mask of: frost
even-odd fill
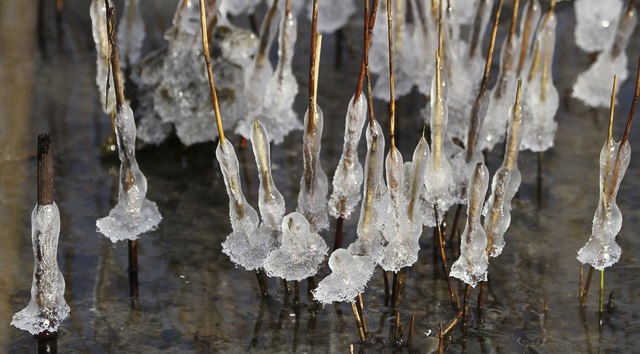
[[[354,302],[356,296],[364,291],[366,285],[371,278],[376,265],[370,257],[353,255],[348,251],[344,249],[337,249],[331,255],[328,263],[332,273],[322,280],[313,292],[314,298],[318,301],[324,304],[329,304],[333,302],[340,302],[345,301]]]

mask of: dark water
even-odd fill
[[[269,280],[270,299],[260,300],[254,274],[237,268],[222,254],[220,244],[230,231],[225,188],[215,160],[213,143],[184,148],[173,140],[158,148],[144,147],[137,156],[149,184],[148,198],[157,203],[164,218],[158,230],[145,235],[139,243],[139,301],[132,303],[129,297],[126,243],[113,244],[95,231],[95,220],[109,213],[117,190],[118,160],[101,158],[100,146],[111,130],[109,118],[100,111],[94,79],[95,61],[88,12],[89,1],[67,1],[61,21],[57,24],[52,1],[46,2],[39,27],[37,1],[0,1],[0,231],[0,352],[30,352],[37,346],[31,336],[8,325],[12,315],[29,301],[32,269],[29,215],[35,201],[35,139],[38,132],[50,131],[55,144],[55,196],[61,212],[62,225],[58,261],[67,283],[65,296],[73,312],[60,328],[58,346],[60,352],[125,352],[129,353],[180,352],[326,352],[345,353],[353,343],[357,352],[401,352],[409,349],[391,345],[389,338],[395,322],[391,309],[385,306],[381,271],[376,273],[364,295],[367,324],[375,343],[359,347],[356,327],[348,304],[320,307],[307,298],[304,282],[300,306],[285,298],[281,282]],[[614,294],[613,308],[606,312],[599,327],[597,287],[592,285],[586,308],[578,307],[578,264],[575,251],[587,241],[597,200],[598,156],[606,135],[607,110],[591,110],[566,96],[576,76],[588,66],[589,56],[572,45],[574,20],[571,3],[558,4],[559,28],[554,77],[561,96],[556,148],[544,154],[541,193],[537,183],[537,155],[522,152],[519,163],[524,179],[515,202],[505,252],[490,265],[491,284],[482,323],[473,311],[465,335],[457,328],[447,340],[447,352],[490,353],[634,352],[640,344],[639,267],[640,240],[633,233],[640,225],[640,162],[633,158],[617,199],[625,221],[618,240],[624,251],[619,263],[606,271],[606,295]],[[416,315],[412,351],[427,352],[437,348],[437,327],[441,321],[446,325],[453,317],[444,276],[432,253],[432,230],[424,231],[420,259],[407,274],[400,313],[406,340],[411,316]],[[345,28],[346,40],[340,69],[334,68],[335,36],[325,36],[318,100],[326,115],[322,164],[331,176],[341,149],[345,108],[355,86],[361,36],[358,22]],[[297,132],[272,149],[275,181],[288,202],[287,211],[294,210],[301,170],[301,135]],[[398,101],[399,147],[407,160],[421,130],[417,113],[423,100],[415,95]],[[160,34],[168,27],[175,3],[168,1],[144,2],[149,49],[163,45]],[[296,107],[302,114],[307,84],[308,22],[301,21],[295,68],[301,88]],[[239,152],[247,198],[255,203],[258,185],[251,151]],[[620,138],[633,89],[632,78],[621,86],[614,135]],[[635,65],[640,43],[637,30],[628,51],[630,65]],[[356,237],[353,219],[345,224],[345,243]],[[387,108],[379,103],[375,109],[383,126],[388,124]],[[497,152],[488,155],[488,165],[493,172],[502,160]],[[640,136],[633,127],[630,140],[632,146]],[[323,234],[329,245],[333,244],[333,231]],[[447,251],[449,266],[456,257],[451,249]],[[475,289],[470,305],[475,308],[477,293]]]

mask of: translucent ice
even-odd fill
[[[557,128],[557,123],[554,118],[559,106],[559,94],[553,83],[552,70],[553,57],[555,46],[556,18],[554,12],[548,12],[541,24],[537,38],[536,48],[539,64],[532,71],[533,77],[527,88],[525,99],[531,113],[531,118],[527,123],[527,128],[522,141],[521,150],[529,149],[534,152],[544,151],[553,146],[554,139]]]
[[[92,30],[93,38],[96,48],[96,85],[98,86],[100,99],[104,113],[111,114],[115,108],[115,94],[113,80],[113,76],[109,75],[110,69],[109,59],[110,57],[108,33],[107,32],[106,13],[105,0],[92,0],[90,7],[90,15],[92,22]],[[110,89],[107,91],[107,86]]]
[[[349,218],[360,200],[363,177],[362,165],[360,163],[357,150],[360,140],[363,127],[366,120],[367,110],[367,105],[365,96],[361,94],[356,100],[355,94],[351,99],[349,103],[345,120],[345,127],[343,148],[341,156],[332,181],[333,189],[328,205],[330,214],[335,217]]]
[[[259,190],[258,203],[262,221],[261,229],[275,238],[279,240],[280,228],[285,211],[285,204],[283,196],[276,187],[272,176],[271,169],[270,151],[268,134],[264,126],[257,120],[255,119],[251,133],[251,141],[259,176],[260,183]]]
[[[316,274],[318,268],[327,254],[328,248],[324,240],[315,232],[311,231],[310,226],[306,218],[297,212],[294,212],[284,217],[281,228],[282,230],[282,237],[281,246],[271,252],[265,260],[264,267],[269,276],[276,276],[289,281],[299,281],[312,276]]]
[[[353,0],[321,0],[318,4],[318,31],[326,34],[330,34],[340,29],[346,25],[352,15],[356,13],[357,9]],[[307,10],[307,18],[311,21],[313,1],[307,1],[308,5]]]
[[[408,183],[407,190],[408,201],[407,212],[408,217],[415,226],[416,230],[420,231],[416,238],[419,238],[422,229],[422,225],[431,226],[435,226],[435,220],[432,208],[433,207],[422,201],[421,197],[423,196],[425,175],[429,162],[430,150],[426,139],[422,136],[414,151],[407,179]]]
[[[637,15],[633,7],[630,11],[624,11],[619,22],[614,43],[607,49],[603,52],[599,54],[595,62],[583,73],[579,75],[573,87],[573,91],[572,96],[579,99],[587,105],[593,107],[608,107],[610,96],[609,90],[610,80],[616,74],[620,85],[628,78],[626,48],[637,22]]]
[[[588,52],[598,52],[610,47],[614,38],[619,16],[622,10],[623,4],[623,0],[611,0],[607,1],[595,0],[575,0],[574,5],[576,19],[575,34],[576,44],[582,49]]]
[[[140,58],[145,34],[145,29],[139,6],[140,0],[126,0],[124,4],[124,12],[118,27],[117,39],[118,38],[119,53],[121,60],[122,67],[125,68],[136,64]]]
[[[363,196],[357,228],[357,232],[358,238],[348,248],[351,253],[358,255],[366,255],[372,258],[375,263],[379,263],[384,256],[384,249],[386,242],[382,234],[381,229],[382,225],[388,225],[387,214],[388,195],[383,182],[384,148],[385,145],[383,133],[378,123],[370,124],[367,130],[367,145],[368,149],[365,162],[364,177],[365,177],[364,184]]]
[[[588,264],[601,271],[614,264],[618,261],[622,251],[615,239],[622,226],[622,214],[616,202],[619,187],[630,161],[631,149],[628,142],[623,146],[611,140],[606,142],[601,151],[600,155],[599,202],[593,218],[592,233],[587,243],[578,252],[577,259],[584,264]]]
[[[47,205],[36,205],[31,215],[32,227],[32,239],[34,258],[33,280],[31,290],[31,300],[26,308],[13,315],[11,325],[35,335],[45,331],[56,332],[61,322],[68,317],[70,309],[64,298],[65,283],[64,278],[58,267],[57,258],[57,250],[60,227],[60,219],[58,207],[55,203]]]
[[[114,208],[110,211],[109,215],[96,221],[97,230],[114,242],[125,240],[136,240],[142,233],[156,229],[162,218],[155,203],[146,199],[147,187],[147,180],[140,170],[135,155],[136,129],[132,109],[125,104],[116,108],[115,127],[119,158],[121,162],[120,170],[118,202]]]
[[[231,224],[233,231],[222,244],[223,252],[235,263],[249,270],[263,268],[263,263],[268,254],[276,245],[276,239],[270,235],[263,233],[258,227],[259,222],[258,215],[254,208],[247,202],[242,190],[238,161],[232,145],[227,139],[223,143],[219,143],[216,150],[216,157],[220,165],[229,199],[229,211]]]
[[[478,163],[470,179],[467,206],[467,221],[463,232],[461,236],[460,255],[459,259],[452,265],[450,276],[457,278],[474,287],[478,282],[487,280],[488,266],[488,258],[486,250],[487,244],[487,236],[484,229],[481,224],[481,212],[488,186],[489,173],[486,167],[482,163]]]
[[[322,280],[313,292],[314,298],[318,301],[324,304],[329,304],[333,302],[341,302],[345,301],[354,302],[356,296],[364,291],[366,285],[371,278],[376,265],[370,257],[353,255],[348,251],[344,249],[337,249],[331,255],[328,263],[332,273]]]
[[[224,15],[228,14],[232,16],[238,16],[244,14],[250,14],[254,12],[255,8],[261,1],[259,0],[222,0],[219,6],[220,13]]]
[[[311,225],[311,231],[316,232],[329,228],[327,201],[328,185],[328,180],[326,175],[322,168],[320,159],[321,145],[321,141],[324,121],[322,111],[318,105],[316,105],[313,129],[309,132],[309,111],[305,115],[305,127],[303,135],[303,174],[300,183],[300,190],[298,196],[298,204],[297,211],[305,216]]]

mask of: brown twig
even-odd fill
[[[581,291],[579,302],[581,306],[584,306],[585,304],[586,297],[588,293],[594,270],[594,268],[593,267],[589,267],[589,271],[587,277],[586,282],[583,289]]]
[[[368,55],[369,57],[369,47],[365,46],[366,53],[365,54],[365,73],[367,81],[367,88],[369,119],[370,126],[373,126],[375,119],[373,105],[372,90],[370,72]],[[369,43],[370,41],[374,27],[377,10],[379,6],[379,0],[373,0],[372,6],[369,17],[368,39]]]
[[[459,299],[457,295],[454,290],[449,274],[444,247],[442,228],[438,219],[438,210],[437,205],[434,204],[434,212],[436,220],[437,233],[438,239],[438,244],[440,251],[440,256],[442,263],[446,279],[449,292],[450,298],[452,305],[455,310],[460,310],[460,304]]]
[[[529,34],[533,29],[533,14],[537,5],[537,0],[530,0],[525,17],[524,27],[522,35],[522,39],[517,69],[517,73],[519,76],[524,68],[524,66],[526,59],[529,46]],[[555,7],[555,1],[553,1],[549,11],[552,12]]]
[[[439,334],[438,349],[438,353],[440,354],[444,354],[444,336],[442,322],[440,322],[439,327]]]
[[[357,306],[355,302],[352,302],[351,305],[352,305],[352,309],[356,323],[360,339],[363,344],[366,340],[365,333],[363,329],[361,319]]]
[[[38,205],[49,205],[53,203],[53,154],[51,148],[51,142],[49,134],[39,134],[37,140],[37,201]]]
[[[319,39],[317,31],[318,13],[318,0],[313,0],[312,17],[311,44],[310,48],[309,79],[309,96],[308,119],[307,133],[311,134],[314,130],[316,111],[316,98],[317,96],[315,91],[317,86],[316,80],[317,76],[316,64],[317,60],[316,56],[319,52],[317,48]]]
[[[391,6],[391,0],[387,0],[387,16],[388,42],[389,64],[390,92],[390,149],[393,150],[395,149],[395,86],[394,65],[393,54],[394,50],[393,43],[393,16]],[[395,156],[392,153],[391,156]]]
[[[116,35],[115,14],[115,8],[110,6],[108,0],[105,0],[107,29],[110,51],[110,56],[111,70],[113,77],[114,86],[116,97],[116,108],[119,112],[125,102],[123,83],[122,83],[118,48]]]

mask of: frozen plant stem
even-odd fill
[[[314,130],[316,112],[317,86],[317,64],[320,62],[318,57],[320,52],[318,41],[321,43],[321,34],[317,34],[318,10],[318,0],[313,0],[311,42],[310,50],[309,79],[309,123],[307,127],[307,131],[310,135]]]
[[[436,220],[437,236],[437,240],[440,251],[440,256],[442,263],[445,275],[450,296],[451,303],[455,311],[456,310],[460,310],[460,304],[459,299],[453,288],[447,265],[446,256],[444,247],[442,227],[438,218],[438,211],[437,206],[438,205],[434,204],[434,213]]]
[[[392,20],[391,0],[387,0],[387,12],[388,46],[389,59],[390,93],[390,149],[393,150],[395,149],[395,78],[394,74],[393,41],[393,27]],[[395,304],[395,298],[394,300],[394,306]],[[390,156],[394,156],[393,154]]]

